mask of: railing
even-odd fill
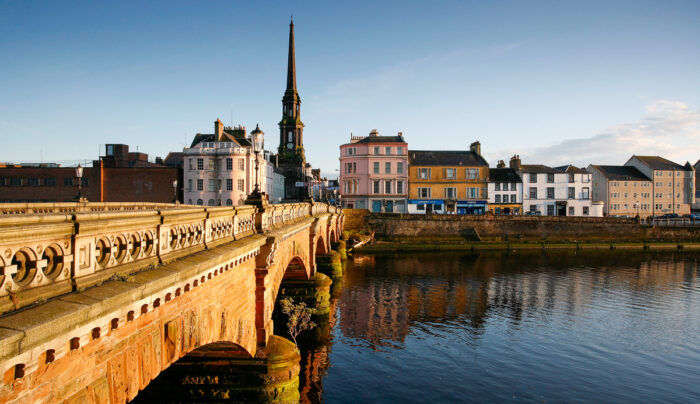
[[[207,207],[169,204],[113,203],[45,204],[0,204],[0,254],[0,314],[75,290],[91,286],[112,278],[123,279],[131,273],[157,265],[206,248],[250,236],[256,232],[256,216],[261,215],[264,232],[325,212],[342,213],[339,209],[323,204],[299,203],[269,205],[264,212],[258,212],[254,206],[227,207]]]
[[[696,219],[687,217],[682,217],[678,218],[656,218],[645,221],[651,225],[666,227],[700,227],[700,219]]]

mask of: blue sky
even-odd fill
[[[481,140],[483,153],[491,163],[519,152],[525,163],[622,164],[630,154],[661,154],[682,163],[700,158],[700,1],[535,2],[408,2],[231,2],[33,2],[5,1],[0,4],[0,162],[93,160],[104,143],[126,143],[154,157],[181,150],[197,132],[211,133],[216,117],[252,128],[258,123],[265,132],[267,149],[277,149],[281,101],[285,83],[289,15],[295,14],[298,85],[301,97],[307,159],[328,174],[338,167],[338,146],[348,141],[350,134],[366,134],[374,128],[387,135],[402,131],[411,149],[465,149],[473,140]]]

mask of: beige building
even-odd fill
[[[676,214],[681,215],[689,214],[695,201],[695,169],[688,163],[683,166],[658,156],[632,156],[625,164],[625,166],[632,166],[636,168],[652,180],[651,198],[652,198],[650,215]]]
[[[646,217],[652,214],[653,200],[652,196],[653,188],[652,180],[634,166],[589,165],[587,169],[592,175],[592,192],[593,200],[604,201],[603,212],[605,216],[613,216]]]

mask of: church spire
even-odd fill
[[[293,17],[290,23],[289,43],[288,60],[287,89],[296,91],[296,79],[295,56],[294,29]]]

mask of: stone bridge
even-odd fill
[[[0,368],[3,378],[0,388],[0,402],[101,402],[122,403],[134,399],[153,379],[185,355],[196,355],[201,347],[227,347],[228,351],[273,368],[270,363],[295,355],[292,343],[273,335],[272,313],[283,281],[313,281],[317,275],[316,257],[327,254],[342,232],[344,217],[340,208],[312,202],[302,203],[232,207],[199,207],[183,205],[127,204],[0,204],[0,344]]]

